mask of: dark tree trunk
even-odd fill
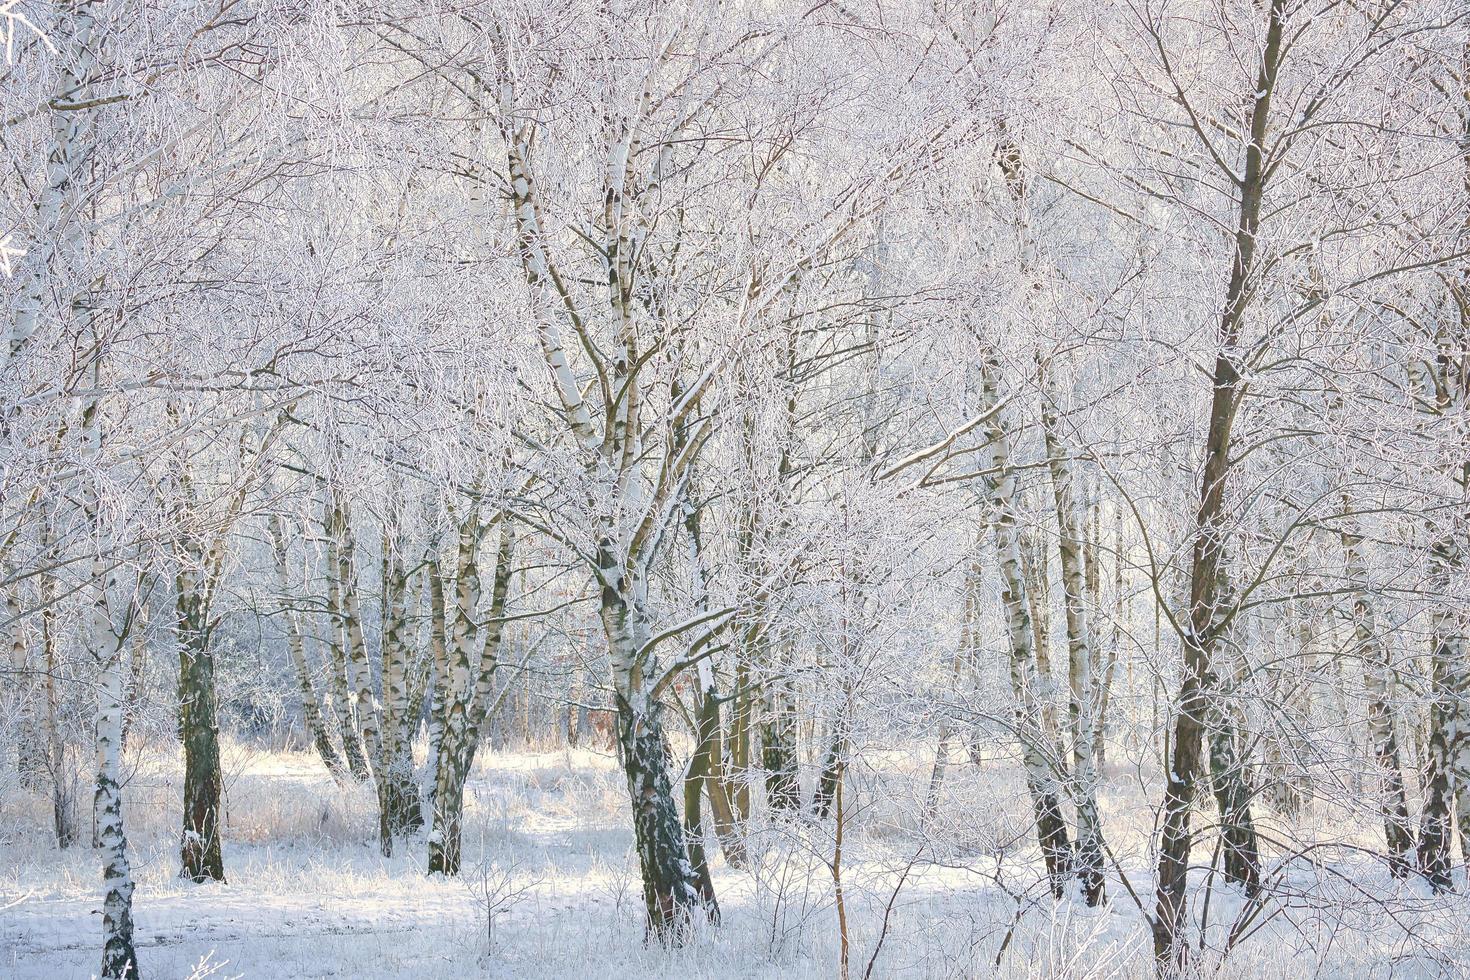
[[[748,821],[751,813],[751,783],[748,777],[752,766],[752,716],[754,712],[754,702],[751,696],[748,665],[743,660],[737,661],[728,735],[725,745],[726,750],[725,772],[728,802],[734,827],[741,828]]]
[[[464,776],[456,771],[441,771],[439,783],[435,795],[435,834],[430,838],[428,868],[429,874],[458,875],[461,868],[461,842],[462,832]]]
[[[225,881],[221,847],[221,801],[222,791],[213,657],[210,646],[203,602],[186,575],[180,575],[178,593],[180,673],[179,684],[180,734],[184,750],[183,825],[181,844],[181,876],[199,883],[208,880]]]
[[[1251,295],[1250,281],[1268,173],[1264,157],[1271,100],[1282,59],[1286,0],[1271,0],[1267,12],[1266,34],[1248,117],[1244,167],[1238,182],[1239,200],[1232,266],[1218,331],[1211,400],[1190,573],[1190,604],[1184,642],[1184,670],[1168,764],[1157,872],[1153,933],[1156,964],[1160,974],[1172,974],[1181,966],[1189,948],[1180,935],[1184,925],[1188,866],[1191,847],[1190,812],[1201,767],[1202,740],[1209,699],[1215,696],[1211,660],[1222,600],[1223,564],[1227,527],[1224,490],[1230,473],[1233,423],[1246,391],[1237,363],[1242,325]],[[1251,847],[1237,846],[1236,855],[1244,861],[1254,849],[1253,829]],[[1247,807],[1248,800],[1233,799]]]
[[[1199,772],[1205,702],[1202,682],[1203,662],[1207,658],[1194,634],[1185,637],[1185,671],[1166,766],[1167,776],[1156,882],[1156,907],[1153,922],[1154,948],[1162,973],[1182,962],[1185,947],[1179,940],[1179,930],[1183,921],[1187,868],[1192,843],[1189,819]]]
[[[1072,873],[1072,857],[1066,822],[1060,799],[1053,786],[1047,787],[1032,785],[1031,792],[1034,818],[1052,897],[1059,899],[1063,897],[1067,881]]]
[[[398,759],[391,760],[385,774],[385,805],[390,833],[400,835],[415,833],[423,828],[424,822],[421,800],[413,776],[411,760],[401,753]]]
[[[1253,895],[1259,887],[1259,860],[1257,838],[1250,807],[1250,793],[1244,770],[1245,764],[1238,751],[1238,736],[1226,712],[1218,707],[1212,707],[1209,713],[1212,721],[1208,733],[1211,782],[1221,821],[1222,853],[1226,881],[1243,886],[1247,893]],[[1212,700],[1219,702],[1219,694]]]
[[[696,718],[696,748],[690,759],[683,786],[685,839],[689,862],[694,874],[701,899],[710,910],[712,918],[717,918],[718,910],[705,848],[705,834],[702,811],[702,796],[707,785],[713,788],[714,778],[711,773],[712,754],[720,733],[719,703],[712,691],[696,692],[698,707]]]
[[[774,678],[770,683],[769,692],[764,705],[760,724],[761,760],[764,774],[768,808],[774,815],[793,815],[800,811],[800,788],[796,741],[796,727],[792,715],[785,678]]]
[[[617,697],[617,732],[632,805],[636,846],[641,870],[650,936],[664,943],[680,943],[691,922],[691,910],[697,903],[717,914],[712,893],[704,900],[686,851],[683,829],[674,804],[668,772],[669,754],[657,702],[653,702],[642,712],[635,711],[622,696]]]

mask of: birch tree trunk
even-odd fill
[[[339,488],[331,489],[333,504],[329,533],[336,562],[328,571],[334,575],[341,635],[345,652],[348,694],[352,701],[352,717],[356,725],[353,738],[359,737],[366,756],[366,765],[377,795],[380,851],[385,856],[391,856],[393,844],[389,782],[382,729],[382,714],[374,687],[372,667],[363,631],[355,556],[355,537],[348,508]]]
[[[462,816],[462,784],[456,789],[457,774],[452,763],[465,739],[468,705],[472,681],[472,649],[478,637],[477,617],[481,587],[478,565],[478,549],[482,532],[477,513],[472,509],[460,523],[455,556],[455,596],[454,617],[437,692],[439,702],[438,749],[434,761],[434,787],[429,840],[429,874],[457,875],[460,867],[459,835]],[[441,575],[438,600],[441,607],[446,605]],[[447,615],[447,608],[441,608],[436,615]]]
[[[1083,538],[1070,456],[1064,448],[1049,390],[1047,371],[1042,367],[1043,400],[1042,421],[1059,531],[1058,545],[1062,577],[1069,655],[1069,719],[1071,724],[1073,796],[1077,823],[1077,871],[1088,906],[1100,905],[1105,897],[1103,840],[1097,801],[1097,714],[1098,693],[1094,675],[1097,649],[1089,613]]]
[[[118,578],[114,536],[102,512],[103,423],[102,406],[104,339],[99,333],[87,286],[79,288],[68,306],[79,340],[93,345],[87,372],[94,393],[81,412],[81,454],[88,473],[77,480],[81,517],[92,549],[83,636],[96,676],[96,779],[94,799],[96,838],[103,859],[103,945],[99,974],[105,980],[138,980],[140,972],[133,943],[132,901],[134,886],[127,851],[121,783],[121,759],[125,677],[126,615],[114,617],[112,604]],[[42,238],[27,290],[0,356],[7,360],[25,346],[40,321],[47,274],[55,257],[64,268],[89,245],[86,218],[77,199],[77,185],[93,147],[94,112],[87,110],[71,112],[54,109],[46,188],[42,196],[40,211]],[[80,105],[92,98],[95,67],[95,8],[92,0],[67,0],[55,7],[53,37],[64,39],[65,54],[60,60],[59,96]]]
[[[410,711],[411,704],[409,651],[406,637],[409,578],[403,558],[404,543],[385,533],[383,544],[385,556],[382,571],[383,593],[383,622],[381,646],[382,708],[382,741],[383,763],[379,778],[382,783],[386,820],[390,834],[412,833],[422,827],[424,823],[418,795],[413,779],[412,725],[417,716]]]
[[[124,827],[121,776],[121,735],[124,695],[124,644],[114,626],[109,594],[115,586],[109,559],[98,557],[93,564],[93,594],[89,616],[88,641],[98,674],[96,727],[97,777],[94,807],[98,822],[97,835],[103,861],[104,896],[103,901],[104,941],[100,977],[136,980],[140,974],[133,942],[132,900],[134,889]]]
[[[133,939],[132,901],[134,886],[127,850],[121,783],[122,734],[126,671],[125,656],[128,614],[115,615],[113,606],[119,587],[114,537],[101,513],[101,498],[97,475],[82,478],[80,490],[82,516],[95,551],[91,560],[84,637],[96,674],[96,757],[97,773],[94,800],[96,839],[103,861],[103,947],[99,976],[108,980],[136,980],[140,975]],[[84,410],[82,424],[83,456],[93,468],[100,466],[103,442],[101,398],[94,398]],[[90,373],[94,388],[101,390],[101,352],[95,354]]]
[[[437,807],[437,794],[438,764],[442,748],[446,706],[443,696],[449,669],[449,651],[448,624],[441,552],[438,540],[433,540],[426,558],[426,588],[429,619],[429,643],[428,732],[423,794],[429,801],[431,820]]]
[[[1398,747],[1398,728],[1391,691],[1395,673],[1377,619],[1377,611],[1367,581],[1367,567],[1363,560],[1363,541],[1350,517],[1344,517],[1342,528],[1342,549],[1348,582],[1352,589],[1352,640],[1363,658],[1363,687],[1369,697],[1367,726],[1379,777],[1379,799],[1383,814],[1383,838],[1388,845],[1389,867],[1395,877],[1404,877],[1414,864],[1414,834],[1408,819],[1408,797],[1404,789],[1404,766]]]
[[[1007,625],[1009,652],[1009,677],[1015,704],[1015,730],[1020,746],[1037,832],[1053,895],[1060,898],[1070,871],[1070,848],[1051,751],[1052,741],[1047,737],[1024,568],[1021,537],[1014,512],[1018,478],[1010,463],[1009,434],[995,381],[1000,365],[993,352],[985,351],[979,359],[981,409],[989,414],[985,428],[992,476],[988,482],[993,511],[992,530],[1002,582],[1001,597]]]
[[[633,576],[619,575],[615,558],[606,542],[598,553],[603,562],[601,616],[609,644],[609,656],[613,673],[617,737],[633,810],[635,845],[639,858],[646,910],[651,934],[666,942],[679,941],[689,925],[692,908],[713,901],[713,894],[702,895],[696,875],[689,861],[684,832],[674,802],[669,776],[669,751],[662,720],[663,706],[651,687],[655,678],[648,676],[645,647],[653,637],[636,598],[645,585]],[[621,582],[627,593],[609,584]]]
[[[331,739],[316,691],[308,658],[299,613],[288,605],[283,611],[288,651],[295,674],[302,707],[304,725],[316,752],[335,781],[341,782],[349,775]],[[283,518],[274,512],[268,519],[268,530],[272,545],[283,601],[289,602],[293,586],[289,572],[289,553]]]
[[[1462,536],[1470,514],[1470,462],[1461,458],[1439,468],[1456,498],[1443,524],[1431,525],[1433,540],[1429,555],[1431,608],[1431,701],[1424,779],[1424,798],[1417,855],[1418,868],[1436,891],[1451,889],[1451,840],[1458,830],[1463,858],[1470,847],[1470,670],[1467,619],[1454,590],[1465,569],[1466,547]],[[1447,417],[1463,415],[1470,400],[1470,382],[1464,363],[1465,338],[1470,335],[1470,275],[1463,263],[1446,278],[1453,321],[1448,317],[1436,326],[1434,360],[1418,380],[1428,425],[1443,425]],[[1463,102],[1458,108],[1461,143],[1461,188],[1470,194],[1470,128],[1470,88],[1462,87]],[[1462,46],[1459,69],[1470,72],[1470,43]],[[1470,215],[1461,220],[1461,233],[1470,230]]]
[[[74,267],[80,267],[92,242],[84,196],[89,165],[96,148],[96,106],[90,104],[96,85],[95,0],[60,0],[54,4],[45,35],[55,43],[56,75],[52,97],[40,107],[50,110],[44,179],[37,196],[35,234],[23,246],[14,313],[0,328],[0,376],[7,376],[13,361],[25,352],[47,316],[71,317],[81,343],[96,342],[84,285],[74,283]],[[56,834],[59,847],[70,847],[77,839],[77,790],[66,762],[69,754],[56,722],[58,668],[54,624],[54,578],[48,573],[38,577],[42,609],[42,645],[47,667],[44,766],[50,770]],[[100,409],[95,397],[83,410],[83,452],[94,459],[101,449]],[[23,409],[9,396],[0,415],[0,452],[8,472],[13,421]],[[53,554],[52,502],[33,496],[32,502],[46,512],[41,522],[42,556]],[[97,531],[96,486],[78,487],[84,524]],[[22,775],[31,783],[36,746],[22,733]],[[69,303],[53,313],[47,306],[50,294],[77,290]],[[117,751],[120,733],[99,731],[97,741],[99,760],[105,761],[104,733]],[[17,22],[29,26],[15,11],[6,13],[6,27],[14,41]],[[83,367],[96,380],[100,372],[100,353],[92,354],[93,362]],[[111,665],[95,646],[91,651],[95,664]],[[106,692],[99,688],[99,720]],[[8,590],[6,602],[19,602],[19,596]],[[27,686],[28,694],[39,695],[39,687]],[[23,642],[17,620],[15,642]],[[94,579],[93,588],[102,588],[102,580]],[[121,802],[116,813],[121,827]],[[130,918],[128,952],[131,962]]]
[[[461,528],[458,557],[460,572],[455,630],[442,698],[444,715],[437,762],[432,826],[429,841],[430,873],[458,874],[461,862],[461,838],[464,788],[476,754],[483,726],[497,706],[494,688],[514,554],[514,534],[507,515],[499,518],[499,541],[489,609],[482,637],[475,624],[475,611],[479,598],[479,577],[476,568],[479,533],[479,521],[471,516]],[[478,657],[472,658],[471,648],[480,639]]]
[[[325,571],[327,582],[328,648],[330,657],[329,684],[331,706],[335,713],[344,754],[352,777],[360,782],[371,777],[353,713],[354,699],[349,691],[348,682],[350,640],[345,606],[344,585],[341,578],[340,535],[339,523],[342,519],[333,498],[329,494],[324,522],[326,532]]]
[[[962,613],[960,632],[952,664],[952,674],[955,694],[959,695],[966,686],[966,680],[973,675],[973,661],[975,641],[975,622],[978,611],[977,592],[981,570],[978,553],[981,542],[976,540],[977,558],[967,566],[963,580]],[[954,724],[947,712],[941,717],[937,734],[936,754],[925,799],[924,818],[926,823],[932,821],[937,812],[950,755]]]
[[[43,319],[52,274],[65,275],[69,264],[75,260],[86,239],[83,216],[73,212],[78,207],[83,168],[94,147],[95,109],[89,106],[94,91],[96,63],[93,41],[97,0],[62,0],[55,4],[49,36],[64,41],[64,53],[58,62],[59,74],[51,114],[51,136],[46,159],[45,181],[38,198],[36,240],[26,244],[20,293],[14,316],[6,325],[4,343],[0,345],[0,373],[27,347]],[[15,31],[15,14],[6,12],[6,31]],[[58,103],[77,107],[64,110]]]
[[[645,317],[645,283],[641,276],[653,258],[646,245],[664,176],[671,165],[672,146],[667,133],[643,142],[654,95],[652,81],[670,54],[666,45],[651,59],[646,80],[627,111],[608,106],[605,166],[599,213],[589,214],[588,227],[597,227],[606,288],[585,306],[572,297],[577,278],[566,275],[552,258],[555,242],[542,227],[545,210],[529,166],[535,119],[517,112],[515,74],[507,37],[498,27],[492,42],[500,73],[496,95],[522,269],[537,304],[536,335],[558,400],[561,429],[575,447],[594,494],[583,514],[590,532],[591,569],[600,592],[600,615],[608,646],[618,742],[628,786],[650,935],[666,942],[682,942],[694,910],[704,904],[690,862],[669,776],[669,754],[662,721],[661,694],[674,675],[661,676],[647,601],[650,568],[676,512],[711,425],[692,411],[715,374],[705,371],[655,424],[642,418],[647,393],[638,371],[655,348],[640,349],[649,332],[661,329],[661,317]],[[570,361],[561,328],[570,329],[599,382],[585,389],[601,400],[594,410]],[[604,328],[604,348],[590,338],[590,316]],[[683,450],[673,449],[676,432],[688,437]],[[660,459],[650,473],[649,459]]]

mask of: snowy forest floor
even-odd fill
[[[127,792],[129,835],[136,879],[136,941],[145,978],[534,977],[818,978],[838,976],[839,949],[830,826],[802,822],[754,827],[748,868],[730,868],[709,841],[723,921],[699,929],[685,948],[672,951],[643,943],[642,908],[622,778],[612,757],[588,750],[482,752],[467,795],[464,873],[458,881],[425,877],[423,840],[400,841],[394,858],[378,855],[371,795],[365,787],[336,787],[313,756],[227,744],[226,885],[196,885],[177,879],[178,762],[162,752],[136,751]],[[919,754],[868,753],[850,778],[841,871],[853,977],[1103,978],[1149,976],[1148,936],[1140,909],[1114,873],[1105,907],[1088,910],[1078,899],[1052,902],[1039,875],[1023,789],[1009,760],[951,767],[940,819],[921,831],[917,814],[931,763]],[[1315,839],[1320,847],[1301,860],[1277,864],[1272,902],[1241,931],[1251,933],[1220,965],[1218,953],[1245,905],[1239,895],[1206,885],[1202,869],[1190,910],[1209,919],[1204,963],[1221,966],[1214,977],[1470,977],[1470,899],[1431,896],[1417,883],[1394,883],[1376,859],[1353,848],[1372,844],[1372,832],[1321,801],[1291,827],[1292,839]],[[101,931],[98,858],[86,847],[57,851],[48,834],[49,803],[7,784],[0,787],[0,977],[85,978],[96,972]],[[1149,907],[1147,845],[1153,814],[1134,772],[1113,772],[1104,799],[1104,823],[1113,852],[1145,907]],[[492,925],[487,924],[486,894],[506,896]]]

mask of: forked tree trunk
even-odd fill
[[[324,564],[327,581],[328,649],[330,661],[329,686],[331,706],[336,716],[340,736],[349,771],[354,779],[360,781],[370,778],[370,772],[353,713],[354,700],[348,686],[349,664],[348,660],[349,638],[343,586],[340,576],[340,545],[337,525],[340,519],[337,510],[329,497],[324,522],[327,538]]]
[[[455,556],[455,598],[453,618],[437,690],[439,709],[437,725],[438,749],[433,762],[435,778],[429,842],[429,874],[457,875],[459,871],[464,781],[456,770],[456,760],[465,741],[473,674],[472,651],[478,638],[477,616],[481,593],[481,581],[478,566],[478,552],[482,531],[477,514],[472,510],[460,523]],[[449,615],[441,574],[438,578],[438,615]]]
[[[702,813],[702,797],[708,796],[715,833],[727,861],[732,866],[742,866],[745,859],[745,847],[736,822],[726,781],[719,693],[712,668],[707,659],[697,664],[697,686],[695,692],[695,748],[690,758],[684,780],[684,820],[691,864],[699,878],[700,893],[712,907],[714,895],[704,848],[704,829]]]
[[[344,644],[349,692],[353,705],[352,713],[365,755],[377,798],[379,843],[382,856],[392,856],[393,834],[390,822],[389,784],[381,710],[374,687],[372,668],[363,630],[355,555],[355,537],[349,512],[339,488],[332,488],[333,510],[329,533],[333,541],[337,567],[327,570],[335,576],[339,603],[338,610]]]
[[[655,152],[644,154],[643,135],[653,90],[645,88],[638,108],[612,126],[601,223],[609,276],[604,312],[617,351],[604,364],[590,345],[582,348],[605,378],[599,411],[589,406],[561,335],[561,323],[585,336],[588,321],[569,299],[543,226],[540,193],[527,166],[534,122],[514,123],[515,82],[505,74],[496,90],[520,256],[528,284],[537,295],[553,300],[534,320],[545,363],[554,381],[568,432],[577,445],[588,478],[604,499],[596,506],[597,546],[592,569],[600,589],[600,613],[607,642],[621,756],[627,778],[651,936],[667,942],[681,941],[695,909],[702,905],[670,785],[668,752],[661,720],[660,689],[673,679],[659,676],[647,606],[649,567],[674,516],[671,505],[678,501],[710,426],[701,424],[685,451],[677,453],[664,441],[662,462],[648,487],[648,462],[656,452],[647,435],[660,428],[640,419],[647,392],[636,373],[645,356],[639,350],[645,307],[639,303],[639,243],[648,226],[642,209],[671,163],[672,144],[666,140]],[[692,417],[691,408],[714,374],[710,372],[666,414],[667,433],[677,433]],[[497,31],[493,39],[502,66],[510,62],[505,35]]]
[[[710,657],[706,656],[696,664],[696,683],[694,687],[695,746],[684,779],[685,826],[690,862],[698,878],[701,897],[711,909],[716,909],[713,885],[704,848],[705,838],[702,813],[702,797],[708,796],[718,839],[728,862],[736,867],[744,862],[744,845],[736,829],[727,791],[723,749],[724,735],[715,669]],[[708,583],[702,531],[702,507],[696,502],[692,474],[681,495],[680,504],[688,548],[689,571],[698,608],[701,613],[708,613]],[[675,452],[683,452],[689,445],[690,432],[687,424],[675,431]],[[676,402],[684,395],[682,384],[674,383],[670,395]]]
[[[384,534],[385,557],[382,570],[383,594],[383,622],[381,646],[382,706],[382,744],[383,762],[379,777],[386,814],[385,821],[390,834],[414,833],[424,825],[417,789],[413,781],[412,726],[410,680],[409,652],[406,639],[409,581],[402,553],[403,544]]]
[[[714,703],[705,709],[712,715],[713,737],[707,741],[708,761],[708,773],[704,783],[710,806],[714,830],[727,863],[733,867],[743,867],[746,862],[746,848],[742,832],[741,818],[735,811],[734,790],[724,749],[726,742],[718,715],[720,701],[709,695],[706,700]]]
[[[644,585],[626,568],[620,568],[607,542],[599,550],[599,577],[602,582],[601,617],[608,642],[616,709],[617,738],[629,792],[650,936],[664,943],[682,942],[696,908],[703,907],[712,915],[719,914],[712,895],[703,896],[689,860],[684,832],[674,801],[669,772],[669,753],[662,721],[663,708],[654,691],[654,663],[645,647],[652,637],[638,601]],[[627,591],[614,587],[621,583]]]
[[[445,712],[438,759],[429,851],[429,873],[458,874],[460,870],[464,791],[484,726],[496,707],[494,687],[514,555],[514,536],[507,517],[502,517],[491,599],[482,637],[472,622],[478,602],[479,578],[475,567],[479,524],[471,517],[460,536],[459,564],[461,568],[454,642],[443,693]],[[477,662],[471,667],[470,647],[479,638],[481,642]]]

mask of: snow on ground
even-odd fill
[[[464,873],[459,881],[427,878],[422,841],[403,841],[392,859],[377,854],[370,794],[362,787],[337,788],[308,755],[262,752],[231,745],[226,885],[198,885],[178,880],[174,836],[179,776],[171,758],[137,757],[128,790],[129,828],[136,877],[136,939],[145,978],[488,977],[547,978],[815,978],[839,975],[830,828],[786,825],[756,828],[751,867],[735,870],[716,857],[715,882],[724,917],[677,951],[644,945],[641,904],[621,778],[613,759],[590,751],[484,752],[468,796]],[[1103,909],[1047,899],[1026,833],[1024,800],[1007,766],[954,768],[941,820],[922,831],[911,806],[927,775],[922,760],[895,753],[871,756],[874,768],[853,777],[841,872],[851,932],[852,977],[1125,977],[1149,975],[1147,937],[1138,905],[1115,877]],[[1470,977],[1470,908],[1461,898],[1433,899],[1415,884],[1395,885],[1370,857],[1335,846],[1320,851],[1326,861],[1285,868],[1279,904],[1238,931],[1260,927],[1224,961],[1221,977]],[[58,853],[47,836],[45,802],[6,786],[0,800],[0,978],[88,978],[96,970],[100,932],[98,861],[85,847]],[[1114,780],[1104,814],[1114,851],[1146,907],[1148,886],[1145,850],[1151,812],[1122,778]],[[1240,895],[1211,889],[1208,963],[1214,961],[1243,905]],[[483,892],[518,892],[488,926]],[[1323,910],[1329,890],[1338,911]]]

